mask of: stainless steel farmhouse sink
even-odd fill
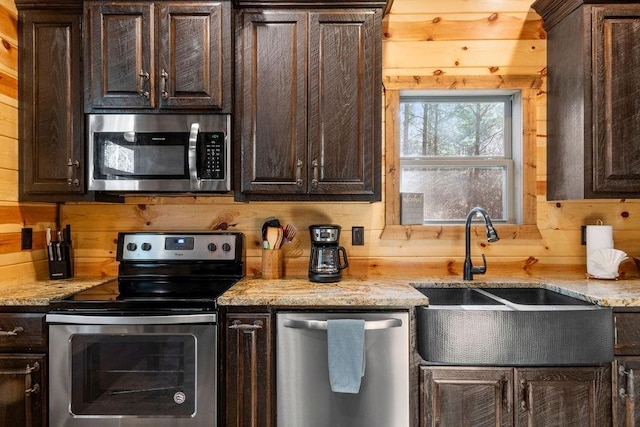
[[[418,287],[417,289],[429,298],[430,305],[417,307],[418,352],[425,361],[432,364],[511,366],[545,366],[596,365],[610,362],[613,358],[614,327],[612,310],[544,288],[522,287],[500,288],[456,288]]]

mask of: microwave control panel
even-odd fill
[[[225,167],[225,134],[222,132],[203,132],[199,134],[198,148],[198,179],[224,179],[226,174]]]

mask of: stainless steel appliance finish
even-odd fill
[[[405,427],[410,426],[409,405],[409,333],[407,312],[324,313],[279,312],[277,317],[277,410],[279,427]],[[326,322],[330,319],[365,319],[365,372],[358,394],[333,393],[329,382]]]
[[[345,248],[339,245],[339,239],[341,227],[338,225],[328,224],[326,225],[313,225],[309,226],[311,245],[308,276],[310,281],[326,283],[340,281],[342,276],[342,270],[348,267],[348,260]]]
[[[225,192],[231,190],[231,115],[195,114],[92,114],[87,116],[88,176],[89,191],[126,192],[135,191],[148,192]]]
[[[118,279],[52,303],[52,310],[45,316],[49,326],[50,387],[49,420],[51,426],[128,426],[215,427],[217,423],[217,370],[218,334],[216,298],[244,275],[243,246],[243,233],[224,232],[182,233],[119,233],[116,259],[120,261]]]
[[[50,379],[50,411],[49,426],[92,426],[99,427],[122,426],[145,426],[200,427],[216,425],[216,349],[217,335],[215,313],[203,315],[163,316],[156,317],[128,316],[82,316],[59,314],[48,314],[50,349],[49,353]]]

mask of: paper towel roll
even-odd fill
[[[603,249],[608,249],[613,248],[613,233],[612,226],[608,225],[595,225],[586,227],[586,234],[587,256],[591,253]]]
[[[612,226],[608,225],[595,225],[586,227],[586,244],[587,248],[586,252],[587,258],[587,273],[593,276],[599,277],[599,271],[595,266],[592,258],[593,254],[603,249],[609,249],[613,248],[613,233]]]

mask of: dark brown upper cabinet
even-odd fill
[[[381,33],[382,7],[309,9],[301,2],[299,7],[267,8],[244,8],[241,1],[236,21],[236,84],[235,133],[236,143],[235,164],[236,200],[340,200],[379,201],[381,196]]]
[[[84,130],[82,104],[82,95],[81,42],[82,1],[72,0],[49,2],[36,2],[28,0],[17,0],[19,27],[19,141],[19,200],[24,201],[57,201],[80,200],[86,197],[84,174]]]
[[[85,68],[86,111],[122,109],[209,109],[213,112],[231,113],[232,103],[231,94],[232,86],[231,11],[230,0],[209,2],[119,2],[85,1],[85,54],[87,61]]]
[[[547,200],[609,198],[640,198],[640,102],[640,43],[640,4],[616,3],[604,1],[560,0],[538,0],[532,6],[543,18],[547,35],[548,78],[547,91]]]

